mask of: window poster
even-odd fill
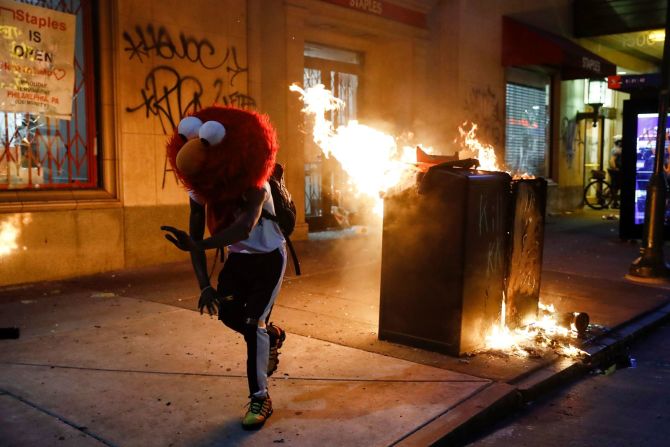
[[[65,13],[10,0],[0,0],[0,111],[41,114],[69,120],[72,113],[72,99],[75,76],[74,57],[76,16]]]

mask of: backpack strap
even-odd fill
[[[294,270],[297,276],[301,276],[301,271],[299,262],[293,245],[289,236],[282,233],[285,239],[293,260]],[[270,213],[267,210],[263,209],[261,214],[261,218],[265,218],[273,221],[278,223],[278,220],[276,216]]]
[[[300,265],[294,248],[290,238],[287,236],[285,236],[285,239],[293,260],[294,268],[297,277],[301,275]]]

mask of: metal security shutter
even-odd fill
[[[546,89],[511,83],[507,83],[506,88],[506,141],[505,164],[515,173],[526,173],[538,176],[546,176],[546,165],[548,145],[548,94]]]

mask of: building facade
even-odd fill
[[[504,16],[569,42],[573,23],[572,1],[503,0],[196,0],[192,1],[74,0],[67,5],[56,1],[29,1],[24,3],[77,15],[76,72],[72,119],[66,121],[42,115],[4,110],[4,139],[0,162],[0,285],[55,279],[184,260],[185,256],[165,241],[159,227],[166,224],[187,228],[189,199],[166,162],[165,141],[183,116],[196,109],[217,103],[256,109],[269,115],[278,132],[280,143],[279,161],[286,166],[287,183],[299,210],[295,238],[306,238],[309,231],[325,227],[336,197],[328,190],[338,183],[338,169],[310,148],[300,99],[288,86],[323,83],[350,104],[341,119],[355,118],[392,135],[412,133],[414,140],[443,153],[454,153],[458,127],[465,122],[478,123],[480,140],[493,146],[500,159],[551,179],[550,206],[560,211],[580,208],[585,175],[586,121],[575,119],[585,108],[586,77],[605,77],[590,65],[566,81],[564,63],[540,58],[505,64],[502,53],[521,48],[503,46]],[[653,64],[582,42],[605,61],[653,71]],[[605,122],[607,139],[620,130],[615,110]],[[609,96],[610,109],[616,109],[622,98]]]

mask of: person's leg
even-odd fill
[[[244,295],[244,285],[241,274],[245,270],[244,259],[241,254],[230,254],[226,260],[220,273],[218,278],[217,291],[220,295],[219,310],[219,319],[228,327],[243,335],[245,330],[243,311],[246,299]]]
[[[614,171],[614,173],[612,176],[612,192],[613,200],[612,207],[616,209],[620,207],[620,183],[621,185],[620,178],[620,171]]]
[[[286,332],[280,327],[269,322],[266,327],[270,341],[270,348],[267,369],[267,376],[269,377],[277,370],[279,362],[279,349],[281,349],[286,338]]]
[[[260,397],[267,395],[267,370],[270,347],[270,337],[266,323],[279,291],[285,268],[286,260],[286,253],[283,247],[272,252],[263,254],[245,255],[253,258],[253,265],[248,266],[253,273],[253,282],[247,291],[248,295],[247,304],[243,309],[246,328],[245,333],[247,338],[248,352],[248,376],[254,376],[255,380],[250,380],[250,393],[255,396]],[[256,385],[251,388],[252,383]],[[271,330],[274,336],[275,331]]]
[[[268,361],[270,350],[270,337],[265,323],[279,291],[285,267],[286,257],[285,250],[276,250],[270,253],[248,255],[247,272],[248,285],[246,305],[243,310],[245,327],[244,334],[247,347],[247,375],[251,401],[249,409],[243,420],[243,427],[247,429],[259,428],[272,413],[272,406],[268,391],[267,378]]]

